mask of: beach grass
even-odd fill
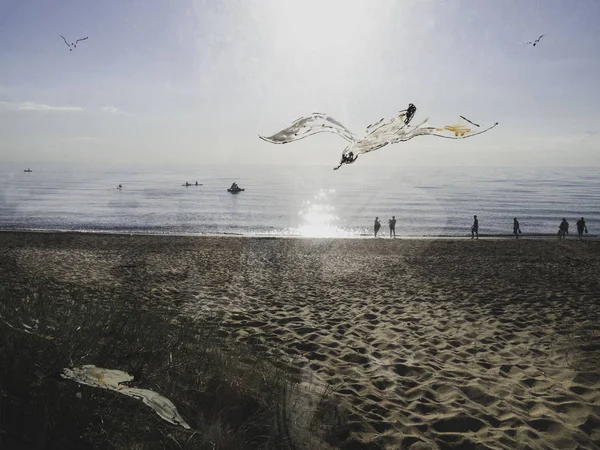
[[[220,338],[220,319],[217,315],[194,321],[162,311],[144,309],[122,299],[109,303],[84,301],[76,292],[56,300],[41,287],[27,293],[0,290],[0,449],[78,449],[95,448],[139,449],[143,448],[192,449],[292,448],[289,434],[282,422],[284,404],[298,380],[292,369],[257,350]],[[151,389],[170,399],[192,429],[188,430],[166,422],[141,402],[106,390],[80,385],[60,377],[63,369],[84,364],[122,370],[135,376],[130,386]],[[319,400],[322,405],[328,405],[329,396],[325,395]],[[323,432],[323,420],[312,424]],[[328,415],[320,408],[321,417]],[[324,434],[335,435],[330,429]]]

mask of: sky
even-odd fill
[[[189,164],[322,164],[337,165],[345,143],[339,136],[321,134],[287,145],[273,145],[258,139],[259,134],[270,135],[291,124],[293,120],[316,111],[329,114],[360,136],[367,126],[382,118],[390,119],[412,102],[417,106],[416,123],[426,118],[435,126],[454,123],[460,114],[482,124],[500,123],[490,132],[464,141],[422,137],[365,155],[358,163],[373,166],[600,166],[600,89],[596,88],[600,65],[600,3],[596,0],[474,0],[470,1],[330,0],[105,0],[91,1],[1,0],[0,5],[0,165],[11,163],[39,167],[45,164],[79,163],[99,166]],[[71,42],[88,36],[71,52],[60,36]],[[536,47],[521,44],[546,34]]]

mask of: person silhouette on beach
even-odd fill
[[[474,221],[472,227],[471,226],[472,238],[470,239],[478,239],[478,220],[476,215],[474,215]]]
[[[515,236],[517,240],[521,232],[520,228],[519,223],[516,217],[515,217],[513,221],[513,233]]]
[[[377,234],[380,228],[381,228],[381,223],[380,225],[379,219],[380,218],[376,217],[374,223],[374,235],[376,239],[377,235]]]
[[[585,229],[585,233],[587,234],[588,232],[585,221],[583,217],[581,217],[581,219],[577,221],[576,225],[577,227],[578,236],[578,240],[582,240],[583,234]]]
[[[391,216],[393,217],[388,221],[390,232],[390,238],[392,238],[392,233],[394,238],[395,238],[395,229],[396,221],[395,216]]]
[[[568,234],[569,223],[567,222],[565,218],[563,218],[561,224],[560,222],[558,234],[559,240],[562,239],[566,239],[566,234]]]

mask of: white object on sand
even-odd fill
[[[158,416],[171,423],[189,429],[191,428],[183,419],[178,412],[174,404],[168,399],[151,390],[146,389],[132,388],[122,385],[121,383],[132,381],[134,377],[123,371],[101,368],[91,365],[84,365],[70,369],[64,368],[61,377],[86,385],[111,390],[140,400],[157,412]]]

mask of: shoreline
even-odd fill
[[[96,231],[90,230],[76,230],[0,228],[0,233],[7,233],[75,235],[106,236],[141,236],[164,237],[219,238],[272,239],[304,239],[331,240],[375,240],[372,234],[365,234],[350,236],[320,236],[252,234],[234,233],[175,233],[167,232],[163,233],[151,232],[122,231],[100,230]],[[521,234],[518,239],[512,234],[479,234],[479,240],[486,240],[559,240],[556,234],[547,233],[529,234]],[[472,240],[470,235],[403,235],[397,234],[395,238],[391,238],[384,234],[375,239],[380,240]],[[582,241],[596,241],[600,239],[600,235],[592,234],[585,234]],[[576,233],[567,236],[566,241],[578,240]]]

